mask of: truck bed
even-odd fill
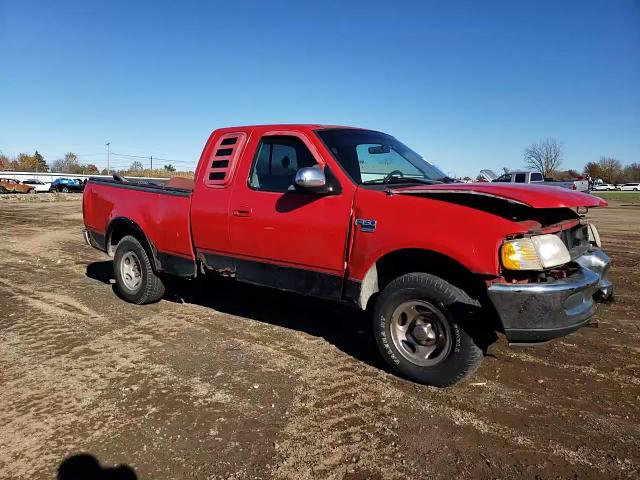
[[[90,178],[84,191],[83,212],[86,228],[94,237],[103,242],[105,251],[110,253],[110,229],[117,221],[125,221],[142,230],[159,259],[165,258],[169,262],[174,257],[195,262],[195,256],[193,251],[189,220],[192,190],[186,182],[183,187],[173,186],[171,182],[167,184],[161,184],[144,181],[121,181],[113,179]]]

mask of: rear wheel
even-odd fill
[[[394,371],[416,382],[441,387],[451,385],[471,375],[481,363],[483,351],[474,341],[469,332],[480,306],[463,291],[440,278],[426,273],[410,273],[397,278],[387,285],[376,302],[373,321],[374,336],[382,356]]]
[[[8,193],[5,187],[1,186],[0,187],[0,194],[4,194]]]
[[[150,258],[141,243],[134,236],[125,236],[118,244],[113,260],[116,279],[116,286],[119,294],[129,302],[137,304],[145,304],[157,302],[161,299],[166,289],[161,279],[153,270]]]
[[[63,194],[64,193],[68,193],[69,191],[68,187],[64,186],[62,189]]]

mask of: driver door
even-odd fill
[[[331,195],[296,191],[292,185],[296,172],[299,168],[317,166],[324,170],[325,163],[310,140],[299,132],[277,132],[277,134],[266,134],[253,140],[255,155],[252,162],[245,162],[234,187],[230,203],[230,241],[232,252],[236,260],[236,276],[240,280],[326,298],[340,298],[345,266],[345,255],[352,203],[355,188],[350,184],[339,193]]]

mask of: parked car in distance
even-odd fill
[[[601,183],[599,184],[594,184],[592,188],[593,191],[611,191],[616,190],[616,189],[615,185],[606,183]]]
[[[321,125],[266,125],[225,128],[214,131],[205,145],[194,179],[172,179],[164,185],[113,178],[90,178],[83,194],[84,240],[112,257],[118,294],[130,303],[143,304],[161,300],[169,275],[188,279],[215,274],[241,281],[343,303],[370,313],[372,331],[382,358],[398,373],[418,382],[439,386],[451,385],[472,374],[498,331],[504,333],[511,344],[538,344],[570,333],[587,324],[595,311],[595,298],[612,296],[613,286],[608,277],[610,260],[602,250],[596,228],[584,217],[588,208],[606,206],[605,200],[579,192],[552,187],[490,183],[442,183],[446,175],[392,136],[377,131]],[[302,316],[305,302],[299,302]]]
[[[627,183],[620,186],[619,185],[619,190],[622,191],[640,191],[640,183]]]
[[[0,193],[36,193],[36,190],[34,186],[24,184],[17,180],[8,178],[0,178]]]
[[[51,183],[51,191],[61,192],[65,193],[74,192],[82,192],[84,189],[86,183],[81,180],[77,179],[65,178],[58,178]]]
[[[585,179],[578,179],[570,181],[557,181],[550,178],[543,177],[542,173],[533,171],[512,171],[514,172],[505,173],[497,178],[492,180],[492,182],[503,183],[542,184],[557,187],[565,188],[576,191],[587,192],[589,191],[589,182]]]
[[[21,182],[24,184],[33,186],[35,188],[36,192],[49,192],[51,187],[51,182],[44,182],[40,180],[36,179],[28,179]]]

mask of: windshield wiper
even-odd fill
[[[403,183],[416,183],[425,184],[429,185],[442,183],[441,181],[435,180],[431,180],[423,178],[397,177],[396,176],[385,179],[377,179],[365,181],[364,180],[363,184],[380,184]]]

